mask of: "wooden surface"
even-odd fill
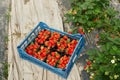
[[[11,0],[11,18],[10,20],[8,33],[9,33],[8,51],[8,62],[10,66],[9,67],[9,73],[8,80],[64,80],[64,79],[53,73],[36,65],[25,60],[23,60],[19,57],[16,47],[17,49],[17,46],[25,37],[36,25],[40,21],[46,22],[48,25],[53,27],[54,28],[62,31],[63,30],[63,26],[62,19],[60,15],[60,13],[61,13],[58,5],[57,0]],[[67,80],[80,80],[80,76],[78,70],[79,72],[80,67],[79,69],[75,64]]]

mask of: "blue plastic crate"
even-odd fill
[[[24,40],[20,44],[17,48],[18,51],[21,58],[27,60],[36,64],[44,68],[53,72],[66,79],[68,76],[76,60],[80,54],[81,51],[84,46],[84,40],[83,35],[77,34],[69,34],[65,32],[60,31],[49,27],[49,26],[42,22],[40,22]],[[31,56],[25,52],[25,48],[33,41],[41,30],[44,30],[42,29],[46,29],[52,32],[57,32],[61,34],[62,35],[66,35],[74,39],[77,39],[78,40],[78,44],[76,46],[76,48],[75,48],[73,53],[65,70],[61,70],[63,69],[53,67],[48,64],[44,62],[39,60],[36,58],[32,56]]]

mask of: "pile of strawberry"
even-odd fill
[[[38,35],[33,42],[28,45],[25,49],[26,53],[46,63],[50,65],[58,68],[65,69],[75,48],[78,42],[76,39],[72,39],[69,37],[65,35],[60,35],[60,33],[56,32],[52,32],[48,30],[41,30]]]

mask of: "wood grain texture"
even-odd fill
[[[63,31],[63,26],[62,19],[60,15],[60,13],[61,13],[58,5],[57,0],[11,0],[11,5],[12,3],[11,10],[11,16],[9,25],[9,29],[8,34],[9,32],[8,52],[8,62],[10,66],[9,69],[9,73],[8,80],[64,80],[64,79],[55,74],[32,63],[27,61],[20,58],[18,54],[17,49],[16,49],[18,44],[24,39],[28,32],[29,33],[39,21],[42,21],[46,23],[50,26],[56,29]],[[80,78],[77,66],[75,64],[67,80],[80,80]]]

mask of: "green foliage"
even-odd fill
[[[6,43],[10,40],[9,39],[7,34],[4,38],[4,40]]]
[[[87,32],[95,28],[101,29],[102,28],[106,28],[115,26],[113,25],[115,24],[120,24],[120,20],[116,20],[112,19],[117,15],[118,12],[113,9],[109,7],[109,1],[111,0],[71,0],[72,6],[72,7],[65,16],[67,18],[66,21],[66,22],[71,23],[73,24],[71,25],[75,27],[72,28],[79,28],[81,26],[83,27],[86,32]],[[116,25],[116,28],[120,27],[120,26],[118,26]]]
[[[8,66],[9,66],[7,62],[3,63],[4,68],[3,66],[3,74],[6,79],[8,78]]]
[[[114,31],[114,28],[113,30],[114,32],[113,33],[111,29],[113,28],[109,28],[109,30],[104,31],[106,30],[101,31],[100,36],[100,41],[99,39],[98,43],[100,47],[100,49],[95,49],[88,51],[89,59],[90,60],[92,64],[91,65],[88,69],[89,69],[89,73],[94,73],[95,75],[93,76],[95,80],[99,80],[99,77],[102,80],[120,80],[120,33],[118,28]],[[92,69],[90,68],[91,66],[92,68]]]
[[[10,12],[10,11],[7,11],[5,15],[7,21],[8,23],[11,17]]]
[[[93,77],[96,79],[94,80],[100,80],[96,78],[101,77],[100,79],[103,80],[115,80],[114,76],[116,75],[119,76],[116,80],[120,80],[120,52],[119,48],[120,50],[120,45],[118,46],[111,42],[108,43],[105,44],[107,45],[102,45],[101,48],[101,50],[95,49],[88,52],[89,58],[89,59],[92,63],[90,67],[89,66],[89,71],[95,74]]]
[[[100,47],[101,48],[96,48],[89,51],[88,50],[89,59],[88,59],[91,63],[89,66],[87,63],[87,68],[84,69],[90,74],[90,79],[93,80],[120,80],[120,19],[116,17],[118,14],[118,12],[113,9],[114,8],[109,7],[110,0],[71,0],[72,6],[71,11],[70,9],[66,15],[65,13],[66,19],[67,17],[66,22],[71,23],[72,23],[73,33],[77,33],[78,28],[82,26],[86,32],[88,32],[94,29],[100,31],[99,36],[99,40],[97,43]]]
[[[5,16],[8,23],[10,19],[11,17],[11,10],[12,6],[11,8],[11,2],[10,2],[7,10]]]

